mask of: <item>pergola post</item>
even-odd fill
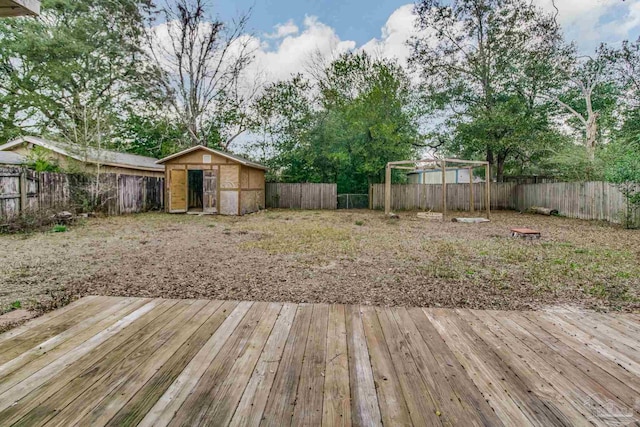
[[[488,162],[485,166],[485,177],[486,182],[485,193],[485,197],[486,211],[487,219],[490,219],[490,199],[491,201],[490,194],[490,166]]]
[[[443,223],[446,219],[447,207],[447,194],[446,171],[446,161],[442,160],[441,164],[442,170],[442,207],[443,205],[442,212],[442,219]]]
[[[390,211],[391,199],[391,164],[386,164],[385,175],[385,215],[389,215]]]
[[[474,168],[485,167],[485,195],[486,215],[488,220],[490,213],[490,164],[486,161],[471,160],[449,159],[445,158],[439,159],[431,158],[433,159],[395,161],[387,163],[385,170],[385,187],[384,195],[385,215],[391,214],[391,195],[392,187],[391,183],[392,169],[396,169],[414,171],[418,170],[416,165],[420,165],[420,170],[429,169],[435,171],[441,168],[442,184],[442,220],[446,221],[447,212],[448,208],[447,203],[447,164],[450,163],[454,164],[449,168],[460,169],[465,167],[469,170],[470,211],[475,213],[475,197],[473,177],[473,172]]]
[[[473,167],[468,167],[469,181],[470,201],[470,212],[474,212],[475,209],[474,192],[473,171]]]

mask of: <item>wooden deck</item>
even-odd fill
[[[0,425],[145,425],[330,425],[497,425],[514,426],[537,425],[630,425],[640,421],[640,316],[632,314],[602,314],[573,311],[511,312],[276,303],[99,297],[87,297],[0,336]]]

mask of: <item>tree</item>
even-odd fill
[[[128,116],[119,129],[113,143],[114,148],[120,151],[124,151],[140,155],[158,158],[163,158],[180,150],[180,142],[186,139],[187,132],[179,124],[161,117],[151,117],[143,116],[130,112]]]
[[[186,130],[191,145],[210,145],[228,148],[232,141],[250,127],[248,107],[258,88],[258,84],[246,85],[246,76],[242,73],[252,61],[255,45],[245,33],[249,15],[245,14],[235,22],[228,24],[209,16],[205,0],[179,0],[160,10],[165,22],[149,29],[147,36],[148,56],[160,71],[157,79],[167,96],[169,109],[167,116],[177,119]]]
[[[606,176],[607,180],[615,184],[625,197],[626,201],[626,211],[624,214],[624,224],[628,229],[640,225],[634,222],[635,213],[640,211],[640,133],[635,138],[627,140],[619,140],[611,144],[608,148],[608,154],[610,161],[606,170]]]
[[[574,120],[569,122],[577,128],[582,135],[582,143],[586,149],[589,160],[594,162],[596,148],[604,122],[608,120],[615,107],[618,97],[618,91],[616,85],[612,82],[607,69],[607,63],[601,52],[594,58],[589,57],[577,61],[572,70],[568,73],[567,82],[558,95],[552,95],[552,99]]]
[[[446,128],[436,133],[432,147],[447,149],[454,152],[484,157],[495,168],[498,181],[502,180],[507,161],[528,151],[540,133],[553,132],[546,116],[548,109],[540,95],[557,84],[573,51],[572,47],[564,44],[559,27],[552,16],[523,0],[458,0],[450,2],[441,0],[422,0],[416,5],[417,25],[421,35],[411,41],[413,52],[410,62],[420,73],[424,95],[434,111],[447,111]],[[447,138],[444,134],[455,134],[457,138]],[[534,121],[533,127],[529,121],[532,117]]]
[[[5,116],[0,133],[4,139],[23,132],[45,133],[79,146],[94,145],[100,140],[107,145],[124,109],[141,98],[133,95],[142,88],[141,82],[148,80],[149,70],[141,60],[140,39],[144,26],[144,14],[149,5],[148,0],[99,0],[93,1],[43,0],[40,19],[24,18],[0,20],[0,97]]]
[[[265,135],[261,141],[264,151],[272,154],[269,164],[277,171],[279,179],[287,181],[336,182],[340,192],[368,192],[368,184],[383,180],[385,163],[392,160],[414,158],[419,141],[417,117],[412,107],[415,103],[409,79],[403,69],[393,62],[373,59],[365,53],[349,53],[341,56],[321,70],[315,70],[313,82],[297,76],[286,82],[280,82],[268,87],[257,104]]]

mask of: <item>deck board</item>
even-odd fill
[[[213,425],[314,425],[335,426],[368,425],[624,425],[640,423],[640,324],[636,315],[595,313],[569,308],[536,312],[512,312],[278,303],[102,297],[88,297],[0,335],[0,425],[110,425],[114,426]]]

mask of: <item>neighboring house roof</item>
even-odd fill
[[[60,154],[74,159],[81,162],[132,169],[152,171],[161,171],[165,169],[156,163],[157,159],[155,158],[125,153],[91,147],[80,147],[67,143],[43,139],[38,137],[28,136],[24,136],[11,141],[3,145],[0,145],[0,151],[6,151],[22,144],[29,143],[45,148]]]
[[[34,16],[39,15],[40,9],[40,1],[36,0],[0,0],[0,17],[15,17],[19,16],[32,15]]]
[[[12,152],[0,151],[0,165],[21,165],[26,163],[26,159],[21,155]]]
[[[184,155],[194,151],[200,150],[204,150],[217,155],[233,160],[242,164],[249,167],[265,170],[267,169],[267,167],[258,163],[249,160],[240,156],[235,155],[224,151],[214,149],[200,145],[198,145],[182,151],[169,156],[157,161],[158,164],[162,164],[170,160]]]

